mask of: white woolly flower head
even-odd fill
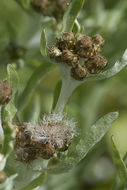
[[[72,120],[67,119],[66,115],[51,113],[53,114],[45,115],[43,117],[41,121],[36,124],[28,123],[24,123],[24,125],[19,128],[19,132],[17,134],[15,144],[15,149],[17,153],[18,158],[22,161],[30,161],[37,158],[37,157],[41,157],[45,159],[48,159],[52,157],[56,151],[63,151],[67,150],[75,134],[75,122],[71,121]],[[18,152],[19,148],[21,150],[22,148],[22,159]]]

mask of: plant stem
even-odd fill
[[[56,106],[54,110],[55,113],[60,113],[58,112],[62,113],[66,104],[67,103],[69,98],[73,92],[76,88],[81,82],[74,80],[70,77],[70,70],[69,72],[68,68],[64,67],[60,67],[62,75],[62,86],[59,98],[58,99]]]
[[[4,133],[2,125],[1,117],[1,113],[2,105],[0,105],[0,144],[3,144],[4,138]]]

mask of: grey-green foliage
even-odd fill
[[[51,165],[49,161],[49,172],[56,173],[66,172],[73,168],[79,162],[85,157],[90,149],[92,149],[94,145],[100,141],[107,131],[112,124],[118,117],[118,113],[116,112],[112,113],[110,113],[106,115],[95,123],[92,127],[89,128],[87,132],[78,137],[79,139],[78,143],[75,148],[72,142],[72,144],[67,154],[66,158],[65,158],[62,160],[58,160],[56,166],[55,167],[55,163],[52,167],[52,163],[53,161],[51,159]]]
[[[13,151],[13,145],[12,143],[15,136],[14,130],[12,124],[8,121],[15,121],[14,117],[16,113],[15,100],[15,96],[17,91],[18,85],[18,78],[17,73],[22,69],[20,64],[22,60],[21,59],[19,63],[18,60],[15,65],[16,69],[15,70],[13,65],[8,65],[7,69],[8,75],[8,80],[13,88],[13,92],[12,99],[8,105],[4,109],[2,115],[3,120],[8,120],[5,131],[5,138],[3,147],[1,151],[3,158],[2,162],[0,164],[0,169],[6,171],[8,178],[0,185],[0,189],[5,190],[31,190],[39,186],[44,183],[45,175],[45,171],[51,174],[61,173],[68,172],[74,168],[84,158],[103,137],[112,124],[118,117],[118,112],[113,112],[108,114],[103,117],[90,127],[85,129],[87,131],[81,129],[80,133],[75,137],[69,149],[65,154],[61,154],[57,157],[50,160],[49,163],[41,159],[38,159],[30,165],[25,164],[15,160],[15,154]],[[52,37],[53,32],[56,33],[51,29],[47,28],[47,34],[43,29],[42,33],[40,45],[40,49],[42,55],[40,59],[40,52],[36,54],[35,52],[39,49],[34,47],[33,50],[28,50],[28,57],[23,60],[24,68],[24,72],[26,67],[28,67],[27,63],[30,63],[30,67],[27,71],[31,68],[32,74],[29,78],[23,89],[24,90],[20,89],[21,94],[17,99],[18,119],[22,119],[23,111],[27,106],[29,107],[29,114],[27,115],[30,121],[34,121],[38,119],[40,111],[39,103],[39,99],[37,98],[38,102],[35,107],[36,97],[38,97],[38,89],[43,83],[42,79],[46,77],[51,65],[53,62],[45,57],[46,55],[46,48],[47,42],[50,38],[45,39],[47,35]],[[55,105],[63,104],[63,109],[72,93],[79,85],[87,81],[97,80],[101,80],[113,76],[122,70],[127,64],[127,52],[126,50],[121,60],[117,61],[112,67],[97,75],[90,75],[82,82],[76,82],[72,80],[70,76],[68,78],[69,69],[64,67],[60,67],[62,74],[62,89],[61,84],[57,86],[55,95],[54,96],[54,101],[53,110],[55,107]],[[78,23],[77,18],[79,15],[80,11],[84,4],[84,0],[72,0],[70,4],[67,9],[63,18],[63,25],[59,24],[58,28],[62,27],[62,31],[72,31],[72,30],[76,33],[82,32],[83,26]],[[23,12],[23,18],[30,18],[25,22],[25,19],[21,20],[16,28],[16,33],[18,33],[18,38],[21,43],[23,37],[28,39],[25,41],[29,48],[28,40],[31,36],[33,37],[31,33],[35,34],[36,33],[35,37],[38,37],[37,33],[40,28],[36,29],[36,26],[33,32],[30,31],[33,25],[33,19],[32,15],[26,16]],[[126,167],[122,159],[119,154],[117,148],[112,140],[113,148],[113,157],[117,167],[118,172],[122,181],[126,186]],[[26,12],[29,8],[29,4],[26,3],[29,1],[24,1],[16,0],[23,8]],[[47,18],[43,18],[42,22],[45,27],[50,27],[49,23],[52,19]],[[94,18],[98,20],[101,17],[96,14],[96,17],[93,16],[92,24],[93,30],[96,26],[96,22],[93,22]],[[32,96],[33,105],[29,106],[26,104],[28,104]],[[62,99],[58,99],[58,95],[60,91],[61,88]],[[35,17],[34,24],[38,21],[40,17]],[[101,16],[104,16],[102,20],[106,19],[107,14]],[[29,54],[34,53],[33,58],[31,55],[29,58]],[[20,13],[22,16],[21,10],[17,7]],[[38,61],[33,60],[34,55],[37,60]],[[80,17],[84,19],[83,13]],[[122,16],[119,16],[118,22]],[[61,32],[59,28],[57,33]],[[6,41],[10,40],[8,36]],[[43,99],[40,98],[40,104]],[[87,21],[83,21],[85,22],[87,27]],[[4,29],[8,30],[4,25]],[[103,14],[102,13],[101,9],[99,13]],[[68,89],[63,88],[66,86]],[[94,3],[97,5],[97,1]],[[26,25],[23,25],[24,21]],[[115,27],[119,24],[117,23]],[[40,81],[42,82],[40,85]]]
[[[111,140],[112,144],[112,154],[113,160],[117,170],[119,176],[123,185],[123,188],[127,188],[127,168],[125,163],[120,154],[120,153],[117,148],[116,144],[113,137],[112,138]],[[119,182],[118,176],[117,179]]]

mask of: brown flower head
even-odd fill
[[[77,55],[72,53],[72,51],[68,50],[63,50],[61,60],[62,58],[62,61],[66,63],[68,65],[74,67],[77,63],[78,65],[78,56]]]
[[[107,66],[107,60],[105,58],[98,54],[99,55],[96,55],[88,59],[85,63],[85,65],[87,69],[89,72],[89,73],[93,74],[97,74],[98,73]]]
[[[77,65],[71,69],[71,75],[74,79],[78,80],[82,80],[86,77],[87,73],[86,68],[82,66],[79,64]]]
[[[57,45],[59,49],[63,50],[67,50],[68,49],[69,50],[74,49],[74,48],[76,41],[74,34],[71,32],[65,32],[63,33],[57,37]]]
[[[51,45],[53,46],[49,46],[48,49],[48,53],[50,58],[55,58],[56,59],[60,57],[62,53],[61,52],[55,45]]]
[[[55,47],[56,52],[61,52],[59,53],[50,53],[49,51],[49,56],[57,61],[57,62],[66,64],[67,65],[70,67],[71,67],[71,76],[76,80],[83,80],[89,73],[92,74],[96,74],[103,70],[104,68],[107,64],[107,60],[100,55],[101,50],[102,52],[103,43],[104,45],[104,40],[102,36],[98,34],[97,34],[94,36],[92,38],[84,34],[80,34],[77,36],[73,36],[75,35],[71,32],[65,32],[63,33],[57,37],[57,41]],[[84,61],[84,65],[82,64]],[[60,55],[59,57],[57,56]]]

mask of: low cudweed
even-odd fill
[[[58,151],[63,152],[67,150],[75,134],[75,123],[67,119],[64,115],[60,114],[48,114],[50,115],[45,115],[41,121],[36,124],[28,123],[24,123],[23,125],[16,128],[16,132],[15,149],[17,157],[17,159],[23,162],[27,163],[40,157],[44,159],[49,159],[54,156],[54,154],[58,152]]]
[[[61,62],[68,65],[71,69],[71,76],[76,80],[83,80],[87,75],[88,74],[97,74],[103,70],[107,65],[107,61],[101,54],[104,43],[103,37],[99,34],[94,35],[96,36],[90,37],[84,34],[80,34],[76,36],[71,32],[64,32],[56,38],[56,44],[48,47],[48,51],[49,57],[54,59],[57,62]]]

